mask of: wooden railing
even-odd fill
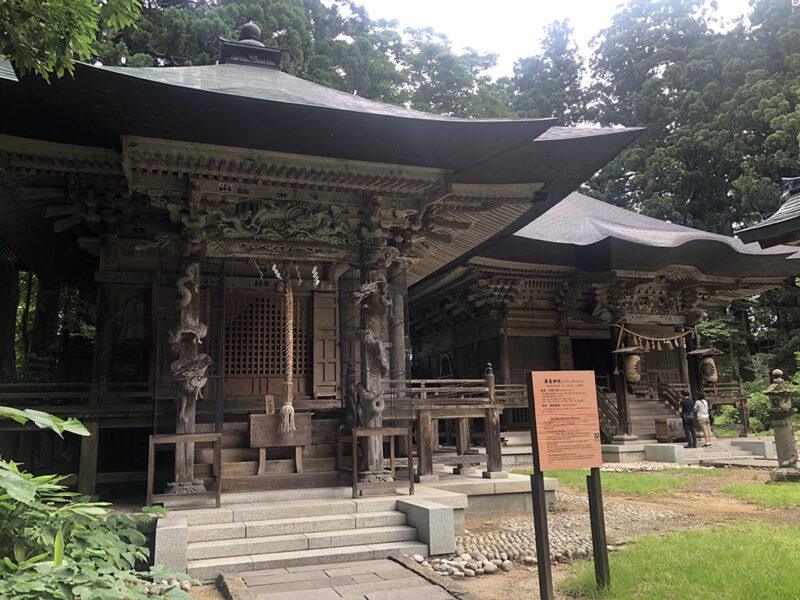
[[[611,392],[605,390],[599,386],[596,386],[597,394],[598,413],[601,431],[609,441],[620,432],[620,427],[618,409],[616,401],[611,399]]]
[[[717,406],[730,405],[735,407],[739,414],[740,424],[715,424],[715,428],[739,430],[740,436],[746,437],[750,433],[749,412],[747,405],[747,400],[741,380],[734,382],[721,382],[705,384],[703,391],[709,406],[713,411]],[[686,384],[669,384],[658,381],[658,398],[670,404],[678,413],[680,404],[680,392],[684,390],[688,391],[690,387]]]
[[[22,409],[31,408],[60,416],[64,415],[73,416],[79,419],[125,417],[151,413],[153,409],[153,390],[149,383],[61,383],[20,383],[0,384],[0,404]]]
[[[465,405],[486,404],[490,403],[489,387],[485,379],[412,379],[391,381],[390,384],[397,401],[410,400],[413,406],[426,405]]]
[[[749,419],[749,410],[747,404],[747,398],[743,388],[742,380],[732,382],[725,382],[707,383],[704,387],[704,392],[709,405],[713,411],[716,406],[730,405],[735,407],[739,414],[739,424],[715,424],[715,427],[722,429],[731,429],[738,430],[740,437],[746,437],[751,431]]]
[[[678,414],[680,411],[680,405],[681,391],[688,391],[689,387],[688,384],[673,384],[665,383],[660,380],[657,383],[657,391],[658,399],[669,404]]]
[[[497,403],[502,405],[507,408],[528,407],[527,390],[525,384],[495,384],[495,399]]]

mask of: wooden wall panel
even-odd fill
[[[339,356],[339,330],[338,299],[335,293],[325,292],[313,292],[313,397],[336,397],[340,387],[339,375],[340,371]]]

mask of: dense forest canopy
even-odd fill
[[[349,93],[424,110],[463,117],[557,117],[561,123],[645,126],[648,133],[593,178],[584,190],[600,199],[662,219],[728,235],[771,214],[778,207],[781,177],[800,175],[800,9],[790,0],[752,0],[749,18],[724,31],[715,26],[713,4],[699,0],[628,0],[618,11],[609,27],[597,33],[589,57],[580,55],[567,20],[547,25],[537,53],[517,59],[512,76],[493,81],[487,74],[497,56],[469,50],[456,52],[446,37],[431,29],[401,30],[397,22],[372,19],[356,0],[146,0],[141,4],[128,0],[140,13],[134,25],[119,19],[110,21],[92,0],[81,0],[97,9],[83,16],[94,20],[93,41],[75,56],[86,60],[86,50],[104,64],[165,67],[210,64],[219,59],[220,38],[236,39],[236,29],[250,19],[261,28],[264,44],[285,48],[281,67],[284,71]],[[730,352],[732,372],[749,378],[775,365],[794,372],[794,351],[800,348],[800,288],[791,280],[785,287],[751,300],[738,302],[703,325],[708,341]],[[6,0],[0,9],[0,49],[17,60],[13,39],[22,10],[31,0]],[[32,286],[23,279],[21,299]]]

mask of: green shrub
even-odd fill
[[[142,515],[108,515],[108,503],[86,501],[62,485],[63,476],[53,475],[36,476],[20,470],[18,464],[0,458],[0,597],[23,600],[104,600],[113,598],[146,599],[155,587],[159,590],[161,599],[190,600],[191,596],[176,586],[154,584],[155,579],[182,580],[191,579],[185,575],[169,573],[157,567],[147,570],[149,551],[142,529],[157,515],[167,514],[163,508],[142,508]],[[51,429],[60,435],[66,430],[81,435],[89,434],[81,424],[73,419],[65,421],[37,411],[21,411],[0,406],[0,414],[23,423],[31,420],[40,427]]]

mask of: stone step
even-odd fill
[[[283,535],[366,528],[407,524],[405,513],[392,510],[367,513],[340,514],[252,521],[239,521],[227,523],[188,526],[188,542],[210,541],[274,535]]]
[[[221,523],[259,521],[277,519],[310,517],[335,514],[346,514],[354,512],[355,501],[344,498],[308,498],[296,500],[251,501],[238,504],[232,503],[227,506],[223,505],[223,509],[191,509],[181,511],[181,515],[186,517],[188,526]]]
[[[192,560],[210,559],[259,554],[281,554],[301,550],[312,550],[356,545],[389,543],[416,540],[417,533],[415,528],[405,525],[395,525],[380,527],[369,527],[362,529],[350,529],[335,531],[324,531],[309,533],[238,538],[207,541],[189,542],[187,548],[187,559]]]
[[[343,547],[288,551],[289,552],[194,560],[189,560],[187,564],[187,574],[202,580],[208,580],[216,577],[219,573],[240,572],[278,568],[293,567],[379,559],[392,555],[409,554],[407,555],[420,554],[427,557],[428,549],[426,544],[414,541],[393,542],[347,546]]]

